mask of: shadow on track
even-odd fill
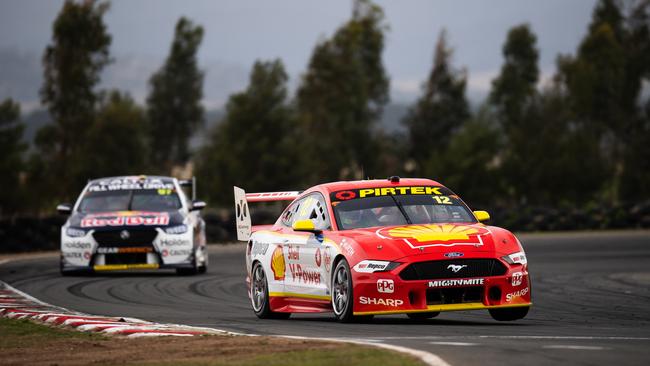
[[[155,270],[157,271],[137,272],[130,272],[126,271],[114,272],[90,273],[82,273],[66,276],[61,276],[64,278],[68,278],[72,279],[79,278],[128,278],[130,277],[135,278],[150,277],[154,278],[163,277],[180,277],[178,278],[197,277],[201,275],[180,275],[173,271],[175,270]]]
[[[531,325],[523,322],[500,322],[492,320],[482,321],[443,319],[433,319],[415,320],[404,316],[404,318],[390,317],[383,317],[375,317],[371,320],[365,321],[358,323],[340,323],[342,327],[351,326],[358,326],[359,324],[368,325],[416,325],[439,326],[480,326],[503,327],[525,327]],[[290,322],[295,323],[304,322],[305,324],[318,322],[327,323],[338,323],[332,314],[332,316],[312,317],[304,317],[293,315],[290,319],[277,321],[280,322]]]

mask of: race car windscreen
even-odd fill
[[[397,187],[395,188],[378,188],[343,191],[332,193],[331,197],[334,214],[340,230],[385,226],[391,226],[413,224],[448,223],[475,223],[476,219],[464,203],[454,194],[449,190],[443,187]]]
[[[78,212],[89,213],[119,211],[173,211],[181,208],[181,202],[176,192],[169,189],[140,189],[136,190],[123,190],[92,192],[86,192],[79,205]]]

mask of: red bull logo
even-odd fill
[[[81,220],[81,227],[93,227],[116,226],[164,226],[169,224],[169,215],[165,212],[155,212],[137,213],[127,212],[129,213],[105,214],[99,214],[89,215]]]

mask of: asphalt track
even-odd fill
[[[521,239],[527,252],[533,284],[533,308],[524,320],[506,323],[493,321],[487,311],[442,313],[439,317],[425,321],[413,321],[403,316],[376,317],[370,324],[338,324],[330,314],[308,315],[295,315],[289,320],[259,320],[252,314],[245,290],[243,246],[211,247],[208,274],[191,277],[177,277],[171,272],[158,272],[100,275],[89,277],[60,277],[57,258],[52,256],[11,261],[0,265],[0,279],[29,294],[49,303],[93,314],[136,317],[153,321],[212,327],[245,333],[358,339],[402,346],[434,353],[452,365],[559,365],[650,365],[650,231],[587,234],[523,235]],[[254,352],[254,340],[250,350]]]

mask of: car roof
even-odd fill
[[[344,190],[386,187],[413,186],[443,186],[443,185],[433,180],[420,178],[400,178],[398,182],[394,182],[389,179],[362,180],[354,181],[343,181],[320,184],[309,189],[309,192],[317,190],[321,190],[329,193]]]
[[[90,184],[96,183],[104,181],[119,180],[127,179],[138,180],[159,180],[163,182],[172,182],[175,178],[167,176],[145,175],[127,175],[125,176],[118,176],[106,177],[94,179],[89,181]]]

